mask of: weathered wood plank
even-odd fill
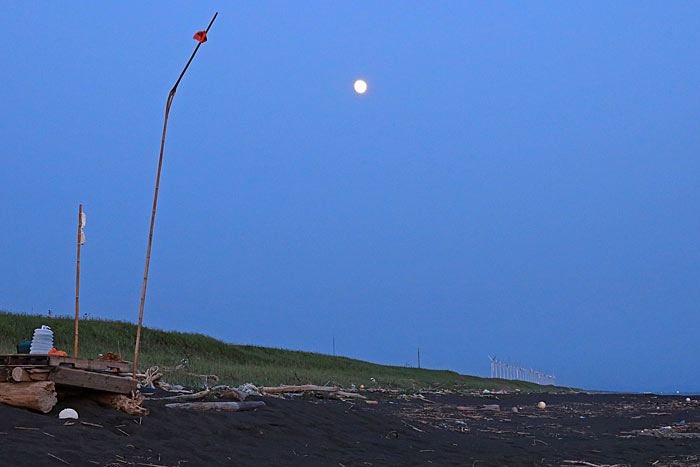
[[[60,385],[72,386],[99,390],[116,393],[128,394],[137,389],[137,382],[135,379],[110,375],[106,373],[99,373],[67,368],[58,366],[50,374],[49,379]]]
[[[123,372],[127,373],[131,371],[131,364],[128,362],[122,362],[106,360],[90,359],[53,355],[49,355],[49,366],[71,366],[77,369],[82,369],[92,371],[98,371],[113,370],[117,372]]]
[[[50,355],[28,354],[0,354],[0,366],[65,366],[92,371],[111,371],[128,373],[131,372],[131,362],[92,359],[72,357],[49,354]]]
[[[48,366],[48,355],[24,354],[2,354],[0,357],[0,366]]]

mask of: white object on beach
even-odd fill
[[[685,400],[685,402],[689,403],[690,401],[691,403],[691,400],[688,396]]]
[[[62,410],[59,414],[59,419],[77,419],[79,418],[78,414],[75,410],[70,408],[67,408]]]
[[[546,407],[546,403],[544,401],[540,401],[537,405],[538,408],[541,409],[545,409]]]
[[[48,354],[53,347],[53,333],[51,329],[46,325],[42,325],[41,328],[35,329],[33,336],[32,342],[30,348],[30,354]]]

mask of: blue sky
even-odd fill
[[[220,14],[178,90],[170,115],[144,319],[145,326],[201,332],[229,341],[331,353],[333,335],[340,354],[387,364],[413,364],[420,345],[423,366],[487,375],[489,354],[551,372],[563,384],[615,390],[699,389],[700,219],[700,5],[696,2],[370,2],[259,2],[10,3],[3,6],[0,81],[0,180],[2,240],[0,244],[0,308],[21,312],[72,314],[74,307],[75,230],[78,203],[82,202],[88,219],[81,264],[81,310],[97,317],[136,321],[166,96],[197,42],[191,36]],[[366,79],[370,91],[359,97],[351,88],[356,78]]]

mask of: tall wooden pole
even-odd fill
[[[74,356],[78,357],[78,346],[79,324],[79,288],[80,266],[81,237],[82,229],[82,203],[79,206],[78,226],[77,241],[77,256],[76,279],[75,313],[75,329],[74,352]]]
[[[164,122],[157,173],[151,219],[146,261],[140,305],[139,320],[137,330],[133,369],[134,378],[136,378],[140,340],[147,283],[154,226],[160,178],[163,159],[164,146],[169,112],[177,88],[183,76],[193,59],[199,48],[203,42],[199,42],[168,96],[166,106]],[[216,12],[205,32],[205,38],[218,13]]]
[[[420,348],[418,347],[417,355],[418,359],[417,364],[418,362],[418,366],[419,370],[421,368],[420,357]]]

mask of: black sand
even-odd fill
[[[195,413],[164,408],[164,401],[146,401],[153,413],[141,419],[103,408],[83,399],[64,399],[48,416],[0,404],[0,466],[227,466],[411,466],[546,466],[575,465],[564,461],[583,461],[593,464],[653,465],[657,467],[673,465],[700,465],[700,404],[685,402],[685,397],[669,397],[621,395],[500,395],[498,399],[450,395],[425,395],[432,403],[369,394],[380,399],[379,404],[313,399],[287,400],[264,398],[268,407],[252,412],[228,413]],[[68,427],[56,415],[64,407],[76,408],[82,418]],[[479,409],[483,404],[500,404],[501,412]],[[545,400],[549,406],[543,411],[536,408],[538,400]],[[520,408],[517,414],[511,411],[514,406]]]

